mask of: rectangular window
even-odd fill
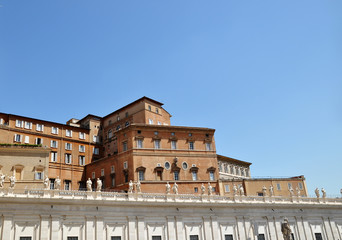
[[[38,170],[35,174],[35,180],[42,180],[43,178],[43,172],[39,171]]]
[[[177,149],[177,141],[173,140],[171,142],[171,149],[173,149],[173,150]]]
[[[154,148],[156,149],[160,149],[160,140],[154,140]]]
[[[54,134],[58,134],[58,128],[56,127],[52,127],[51,129],[51,133]]]
[[[104,169],[101,169],[101,176],[102,176],[106,175],[104,173]]]
[[[54,188],[55,179],[52,179],[51,177],[50,182],[50,189],[53,190]]]
[[[24,124],[25,128],[26,129],[32,129],[32,123],[30,122],[25,121],[25,126]]]
[[[70,143],[65,143],[65,149],[68,150],[72,150],[72,144]]]
[[[302,190],[303,190],[303,185],[300,181],[298,184],[299,189]]]
[[[112,235],[111,240],[121,240],[121,236],[113,236]]]
[[[263,234],[258,234],[258,240],[265,240],[265,235]]]
[[[65,153],[65,163],[67,164],[71,164],[72,162],[72,155],[67,153],[66,155]]]
[[[43,144],[43,139],[41,138],[36,138],[35,143],[37,145],[39,145]]]
[[[123,142],[123,151],[127,151],[128,147],[127,149],[127,142]]]
[[[124,169],[127,169],[128,167],[128,162],[126,160],[123,164]]]
[[[21,142],[22,140],[22,135],[16,134],[14,136],[14,141],[17,142]]]
[[[98,136],[93,135],[93,142],[96,142],[94,143],[98,142]]]
[[[225,187],[225,192],[230,192],[230,188],[229,185],[224,185]]]
[[[95,146],[93,154],[94,152],[95,155],[99,155],[99,148],[96,148]]]
[[[190,235],[190,240],[199,240],[199,239],[198,235]]]
[[[79,164],[80,166],[84,166],[85,164],[85,156],[79,156]]]
[[[213,181],[215,180],[215,176],[213,171],[210,171],[209,174],[209,178],[212,182]]]
[[[115,169],[113,164],[111,167],[111,173],[115,173]]]
[[[78,237],[73,236],[69,236],[68,235],[67,240],[78,240]]]
[[[198,180],[197,176],[197,172],[193,171],[192,174],[192,180],[197,181]]]
[[[149,119],[149,124],[153,124],[153,120],[151,119]]]
[[[115,176],[111,176],[111,186],[114,187],[115,187]]]
[[[229,234],[227,235],[225,235],[225,239],[223,240],[233,240],[233,235]]]
[[[83,145],[79,145],[79,152],[85,152],[85,146]]]
[[[40,124],[36,124],[36,131],[44,132],[43,131],[44,127],[44,125]]]
[[[57,152],[51,152],[51,162],[57,162]]]
[[[190,150],[194,150],[194,142],[189,142],[189,148]]]
[[[137,139],[137,148],[143,148],[143,140],[141,139]]]
[[[161,240],[162,239],[161,236],[152,236],[152,240]]]
[[[25,123],[21,120],[16,120],[16,125],[14,126],[21,128],[23,128],[24,124]]]
[[[95,179],[95,172],[92,172],[92,179]]]
[[[51,141],[51,148],[57,148],[58,146],[58,141],[52,140]]]
[[[32,240],[32,237],[20,237],[19,240]]]
[[[175,181],[179,180],[179,171],[174,171],[174,180],[177,180]]]
[[[25,142],[24,140],[25,144],[29,144],[29,136],[25,136]]]
[[[0,125],[3,125],[4,123],[4,119],[0,118]]]
[[[211,151],[211,143],[206,143],[206,149],[207,151]]]
[[[315,239],[318,240],[323,240],[322,235],[321,233],[315,233]]]
[[[66,137],[72,137],[72,130],[70,130],[66,129]]]
[[[139,181],[144,181],[144,171],[140,170],[139,172],[138,170],[138,177]]]
[[[85,139],[85,133],[81,132],[79,132],[79,138],[81,139]]]
[[[277,186],[277,190],[281,190],[281,186],[280,183],[277,183],[276,186]]]
[[[198,193],[198,187],[194,187],[194,192],[197,193]]]
[[[292,189],[292,183],[288,183],[288,189]]]
[[[71,190],[71,181],[69,180],[65,180],[64,183],[64,190]]]

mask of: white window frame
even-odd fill
[[[143,170],[139,170],[138,173],[138,180],[140,181],[144,181],[145,180],[144,177],[144,171]]]
[[[42,124],[38,124],[37,122],[36,127],[36,131],[43,132],[44,130],[44,125]]]
[[[198,179],[198,175],[196,171],[192,171],[192,179],[193,181],[197,181]]]
[[[190,141],[189,144],[189,150],[194,150],[195,149],[195,145],[193,141]]]
[[[143,148],[143,139],[138,139],[136,140],[137,148]]]
[[[50,144],[51,148],[58,148],[58,141],[54,140],[51,140],[51,146]]]
[[[72,155],[68,153],[65,153],[65,164],[72,164]]]
[[[14,142],[22,142],[22,135],[18,134],[15,134],[14,137]]]
[[[95,155],[99,155],[99,148],[95,147],[93,151],[93,152]]]
[[[42,146],[43,142],[43,138],[36,138],[35,141],[36,146],[37,145],[41,144]],[[38,143],[38,139],[40,139],[40,143]]]
[[[24,138],[24,142],[25,144],[29,144],[29,136],[25,136]]]
[[[123,164],[123,168],[126,169],[128,168],[128,162],[126,160]]]
[[[66,134],[66,137],[72,137],[72,130],[66,129],[66,133],[65,131]]]
[[[44,176],[44,172],[42,171],[35,171],[35,180],[43,180]]]
[[[171,140],[171,148],[172,150],[176,150],[177,148],[177,141],[175,140]]]
[[[58,158],[57,152],[52,151],[51,154],[51,162],[57,162],[57,156]]]
[[[85,152],[85,145],[79,145],[79,152]]]
[[[98,141],[98,136],[94,135],[93,136],[93,142],[97,143]]]
[[[32,129],[32,122],[25,121],[24,128],[27,129]]]
[[[207,142],[206,145],[206,151],[211,151],[212,150],[211,143]]]
[[[214,171],[209,171],[209,180],[211,181],[215,181],[215,176]]]
[[[226,184],[227,185],[224,185],[225,192],[230,192],[230,185]]]
[[[72,144],[70,143],[65,143],[65,149],[68,150],[72,150]]]
[[[154,149],[161,149],[161,140],[157,139],[155,139],[154,142]]]
[[[59,131],[58,127],[52,127],[51,129],[51,133],[54,134],[56,134],[57,135]]]
[[[83,139],[84,141],[85,137],[85,133],[81,132],[79,132],[79,139]]]
[[[19,128],[23,128],[24,124],[24,121],[22,120],[16,120],[16,122],[15,126]]]
[[[79,158],[79,164],[80,166],[84,166],[85,164],[85,156],[80,155]]]
[[[151,124],[153,124],[153,119],[149,119],[149,124],[153,125]]]

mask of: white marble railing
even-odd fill
[[[13,197],[18,198],[43,198],[72,200],[71,199],[79,200],[83,199],[88,200],[128,201],[145,202],[165,202],[172,203],[170,202],[183,203],[210,203],[225,204],[229,203],[262,204],[308,204],[319,204],[342,205],[342,198],[319,198],[299,197],[295,196],[291,197],[274,196],[270,197],[256,196],[237,196],[231,197],[215,195],[203,195],[181,194],[144,193],[129,193],[109,192],[103,191],[93,192],[73,190],[64,190],[28,189],[20,189],[2,188],[0,191],[0,198],[9,198]]]

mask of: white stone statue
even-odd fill
[[[322,197],[323,199],[326,198],[326,192],[324,188],[321,189],[322,193]]]
[[[242,196],[244,196],[244,189],[242,185],[241,185],[239,189],[241,197]]]
[[[139,180],[138,181],[136,184],[136,191],[139,193],[141,193],[141,184]]]
[[[173,188],[172,187],[174,194],[178,194],[178,187],[177,183],[174,183]]]
[[[236,195],[237,195],[237,187],[234,183],[233,188],[233,194]]]
[[[88,178],[87,182],[86,180],[87,191],[92,191],[92,182],[90,178]]]
[[[320,197],[320,193],[318,188],[316,188],[315,191],[316,197],[319,198]]]
[[[168,181],[166,185],[165,184],[166,190],[166,194],[169,194],[170,192],[171,187]]]
[[[201,194],[204,195],[205,193],[205,187],[203,183],[202,182],[201,189]]]
[[[44,189],[49,189],[50,183],[50,181],[47,175],[46,178],[44,180]]]
[[[10,183],[10,188],[14,188],[16,180],[15,176],[14,175],[9,177]]]
[[[262,188],[263,196],[266,197],[267,195],[267,190],[266,186],[263,186]]]
[[[270,192],[270,196],[273,196],[274,194],[274,190],[272,185],[270,185],[269,192]]]
[[[212,195],[212,187],[210,183],[208,183],[208,195]]]
[[[61,186],[61,179],[60,181],[59,176],[57,176],[57,178],[55,180],[55,188],[56,190],[60,190]]]
[[[284,240],[292,240],[291,231],[289,224],[287,219],[285,218],[283,223],[281,225],[281,229],[283,236]]]
[[[129,193],[133,193],[133,188],[134,186],[132,181],[131,179],[129,183],[129,187],[128,191]]]
[[[4,186],[5,179],[5,175],[3,174],[1,174],[0,177],[0,188],[3,188]]]
[[[97,179],[97,185],[96,189],[99,193],[101,190],[102,186],[102,182],[98,177]]]

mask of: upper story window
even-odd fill
[[[214,171],[210,171],[209,173],[209,177],[210,181],[214,181],[215,179]]]
[[[192,173],[192,180],[197,181],[198,179],[197,173],[198,172],[194,171]]]
[[[3,125],[4,123],[4,119],[2,118],[0,118],[0,125]]]
[[[191,137],[192,137],[192,133],[189,133],[188,136]]]
[[[299,189],[302,190],[303,190],[303,185],[300,181],[298,184]]]
[[[32,123],[30,122],[25,121],[25,129],[32,129]]]
[[[68,153],[66,153],[65,156],[65,163],[67,164],[71,164],[72,162],[72,155]]]
[[[65,149],[68,150],[72,150],[72,144],[70,143],[65,143]]]
[[[40,170],[36,170],[35,175],[35,180],[42,180],[43,178],[43,171],[39,169]]]
[[[21,142],[22,140],[22,135],[16,134],[14,136],[14,141],[17,142]]]
[[[124,169],[127,169],[128,167],[128,162],[126,160],[123,164]]]
[[[127,111],[125,114],[126,119],[129,115],[129,113]]]
[[[51,152],[51,162],[57,162],[57,152]]]
[[[95,147],[93,152],[95,155],[99,155],[99,148],[97,148]]]
[[[79,152],[85,152],[85,145],[79,145]]]
[[[66,129],[66,137],[72,137],[72,130]]]
[[[292,183],[288,183],[288,189],[292,189]]]
[[[281,186],[280,183],[277,183],[276,186],[277,186],[277,190],[281,190]]]
[[[128,127],[130,123],[127,121],[125,123],[125,127]]]
[[[149,119],[149,124],[153,124],[153,119]]]
[[[179,180],[179,171],[174,171],[174,179],[175,181]]]
[[[127,143],[128,142],[123,142],[123,151],[127,151],[128,150]]]
[[[93,142],[98,143],[96,142],[100,142],[98,141],[99,137],[95,135],[93,135]]]
[[[139,170],[138,173],[138,177],[139,181],[144,181],[144,171],[143,170]]]
[[[81,139],[85,139],[85,133],[81,132],[79,132],[79,138]]]
[[[115,173],[115,168],[113,164],[111,167],[111,173]]]
[[[85,164],[85,156],[79,156],[79,164],[80,166],[84,166]]]
[[[155,140],[154,141],[154,148],[156,149],[160,149],[161,148],[160,141],[159,139]]]
[[[109,130],[108,133],[108,139],[111,139],[112,137],[112,130]]]
[[[155,130],[154,135],[158,135],[159,134],[157,130],[156,132]]]
[[[23,128],[24,125],[24,121],[20,120],[16,120],[16,125],[14,126],[21,128]]]
[[[51,133],[54,134],[58,134],[58,127],[52,127],[51,129]]]
[[[43,132],[44,130],[44,125],[40,124],[36,124],[36,131],[40,131]]]
[[[171,149],[173,149],[173,150],[177,149],[177,141],[173,140],[171,142]]]
[[[211,143],[206,143],[205,146],[206,144],[206,149],[207,151],[211,151]]]
[[[116,130],[120,130],[121,128],[121,126],[119,124],[116,128]]]
[[[101,176],[104,176],[104,169],[101,169]]]
[[[35,143],[37,145],[39,145],[43,144],[43,139],[41,138],[36,138]]]
[[[143,148],[143,139],[137,139],[137,148]]]
[[[225,192],[230,192],[230,188],[229,185],[224,185],[225,189]]]
[[[156,113],[159,114],[159,110],[160,109],[156,108]]]
[[[151,111],[151,105],[148,105],[148,110]]]
[[[51,145],[49,145],[53,148],[57,148],[58,146],[58,141],[54,140],[51,140]]]
[[[171,136],[175,136],[175,132],[171,132]]]
[[[117,116],[117,121],[120,121],[120,116]]]
[[[169,170],[171,165],[169,162],[165,162],[164,166],[166,170]]]
[[[162,124],[159,120],[157,123],[158,125],[162,125]]]
[[[189,142],[189,150],[194,150],[194,142]]]

